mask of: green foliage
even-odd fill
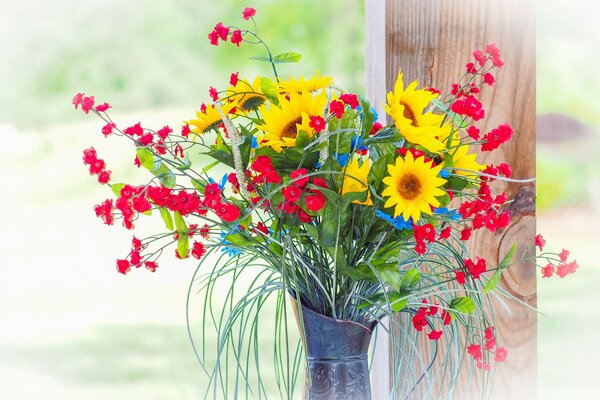
[[[516,242],[508,252],[503,259],[496,270],[492,277],[489,279],[484,288],[484,293],[487,293],[495,289],[500,279],[502,271],[507,268],[510,264],[514,256],[517,246]]]

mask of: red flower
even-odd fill
[[[544,267],[541,268],[542,276],[544,278],[548,278],[554,275],[555,269],[554,265],[553,265],[549,263],[549,264]]]
[[[118,259],[116,262],[117,271],[122,274],[124,275],[131,270],[131,266],[128,260]]]
[[[215,210],[218,217],[227,222],[232,222],[238,219],[240,215],[240,212],[237,206],[229,203],[225,203]]]
[[[94,162],[95,163],[90,164],[89,170],[91,175],[99,174],[105,169],[106,165],[104,160],[98,159]]]
[[[320,116],[311,116],[309,117],[310,119],[309,126],[314,129],[315,132],[318,133],[325,129],[326,123],[325,125],[325,120]]]
[[[248,20],[252,17],[256,15],[256,10],[252,7],[247,7],[242,11],[242,15],[244,20]]]
[[[139,268],[141,265],[141,261],[142,259],[140,253],[137,251],[132,251],[130,255],[130,263],[137,268]]]
[[[102,170],[98,175],[98,182],[101,184],[106,184],[111,181],[110,180],[111,171],[106,170]]]
[[[428,334],[427,335],[430,340],[437,340],[442,336],[443,332],[442,330],[436,331],[437,330],[433,330]]]
[[[209,89],[209,95],[213,101],[214,102],[216,102],[218,99],[218,94],[217,89],[211,86]]]
[[[294,184],[301,188],[302,188],[308,183],[309,179],[309,177],[305,176],[308,172],[306,168],[302,168],[293,171],[290,176],[291,179],[296,179],[302,177],[304,177],[295,181]]]
[[[147,132],[138,139],[140,143],[142,146],[146,146],[152,143],[153,141],[153,137],[152,133],[148,132]]]
[[[84,165],[89,165],[93,163],[97,160],[97,154],[96,150],[92,147],[88,148],[83,151],[84,156],[83,157],[83,161]]]
[[[88,114],[92,109],[94,105],[94,96],[90,96],[88,97],[84,97],[81,102],[81,107],[85,114]]]
[[[127,135],[132,136],[139,136],[143,135],[144,131],[142,127],[140,122],[138,122],[138,123],[125,129],[123,132]]]
[[[358,98],[356,94],[345,93],[345,94],[340,95],[340,100],[351,107],[351,109],[355,109],[359,106],[359,102]]]
[[[464,272],[459,270],[455,270],[456,280],[460,285],[464,285],[466,281],[465,273]]]
[[[380,130],[384,127],[383,126],[381,123],[377,122],[375,122],[372,127],[370,133],[370,135],[374,135],[375,134]]]
[[[181,129],[181,135],[187,138],[191,131],[189,127],[189,125],[185,124],[187,125],[183,125]]]
[[[473,56],[474,58],[480,66],[484,66],[487,58],[485,54],[480,50],[477,50],[473,52]]]
[[[95,109],[99,112],[103,112],[107,111],[107,110],[112,107],[107,103],[105,101],[104,103],[96,106]]]
[[[504,362],[507,356],[507,351],[504,347],[500,347],[496,350],[495,354],[494,361],[499,362]]]
[[[442,309],[440,317],[444,326],[449,325],[451,322],[451,314],[447,311]]]
[[[477,344],[474,344],[467,346],[467,353],[472,356],[475,360],[481,360],[482,358],[482,349],[481,345]]]
[[[537,234],[534,238],[535,242],[535,245],[538,246],[540,251],[542,251],[546,243],[546,241],[541,234]]]
[[[465,266],[467,270],[475,279],[479,279],[481,274],[485,272],[487,268],[486,260],[481,258],[477,257],[475,263],[473,260],[469,259],[465,260]]]
[[[414,236],[417,242],[421,241],[426,240],[431,243],[435,241],[435,236],[436,234],[435,229],[432,224],[426,224],[421,226],[417,225],[413,225]]]
[[[425,242],[417,242],[414,249],[417,254],[421,255],[425,254],[427,250]]]
[[[77,108],[81,105],[84,95],[83,93],[78,93],[73,97],[72,102],[73,106],[74,104],[75,109],[79,109]]]
[[[302,192],[301,188],[293,184],[291,185],[286,187],[282,189],[282,193],[285,199],[290,202],[297,202],[301,196]]]
[[[429,87],[425,89],[425,90],[429,91],[434,94],[439,94],[437,95],[441,94],[441,91],[433,87]]]
[[[208,38],[211,45],[217,46],[219,41],[219,36],[217,32],[215,31],[213,31],[208,34]]]
[[[322,178],[316,177],[312,179],[312,184],[319,187],[326,188],[327,188],[327,185],[324,179]]]
[[[232,73],[230,76],[230,83],[233,87],[237,86],[238,80],[239,80],[238,75],[239,77],[239,72],[235,72],[237,73]]]
[[[493,65],[500,68],[504,65],[503,60],[502,62],[500,53],[499,49],[496,46],[495,44],[488,44],[486,47],[485,52],[491,56]]]
[[[305,201],[307,209],[313,212],[317,212],[320,210],[325,206],[326,202],[325,196],[320,192],[315,190],[314,194],[308,195],[305,197]]]
[[[202,258],[202,257],[206,252],[204,245],[200,242],[195,241],[193,244],[191,254],[194,257],[198,259]]]
[[[504,143],[508,141],[512,138],[513,132],[512,127],[507,124],[503,124],[492,130],[482,138],[486,141],[481,147],[481,151],[490,151],[494,150],[499,147],[499,145]]]
[[[134,210],[141,213],[149,211],[152,207],[148,200],[145,196],[139,195],[132,199],[132,203]]]
[[[266,225],[262,222],[258,222],[256,226],[257,227],[254,227],[253,231],[258,233],[259,232],[264,235],[269,235],[269,230]]]
[[[488,72],[483,75],[483,79],[485,83],[489,86],[491,86],[494,84],[495,80],[494,76],[490,73]]]
[[[312,222],[312,217],[303,210],[301,209],[299,209],[297,213],[297,215],[299,219],[302,223],[308,223]]]
[[[579,267],[579,266],[576,261],[575,261],[568,263],[564,264],[560,264],[557,268],[556,274],[561,278],[563,278],[568,275],[576,272],[576,271]]]
[[[336,117],[336,118],[341,119],[345,111],[345,108],[344,103],[338,100],[333,100],[330,104],[330,113]]]
[[[419,332],[423,330],[423,328],[427,326],[426,309],[427,308],[422,308],[413,316],[412,321],[414,328]]]
[[[466,64],[466,67],[467,73],[471,74],[475,74],[477,73],[477,69],[474,64],[475,63],[470,62]]]
[[[564,249],[563,248],[560,254],[559,252],[559,257],[561,261],[562,262],[566,262],[570,253],[568,250]]]
[[[220,22],[215,25],[214,30],[218,35],[221,40],[226,41],[230,30],[228,27],[224,26],[222,22]]]
[[[155,272],[158,267],[158,265],[156,262],[150,261],[145,261],[144,264],[145,268],[152,272]]]
[[[453,228],[449,226],[440,231],[439,238],[440,240],[449,238],[451,234],[452,229]]]
[[[470,126],[470,127],[466,129],[466,131],[471,138],[475,140],[479,140],[480,136],[480,129],[474,126]]]
[[[234,31],[231,37],[231,43],[235,44],[238,48],[243,39],[242,36],[242,31],[238,29]]]
[[[102,134],[106,137],[111,134],[114,128],[116,128],[116,124],[114,123],[108,123],[102,127]]]
[[[157,135],[163,140],[167,140],[166,139],[171,132],[172,134],[173,130],[168,126],[164,126],[164,127],[157,131]]]
[[[451,110],[457,114],[467,116],[471,118],[476,121],[481,119],[485,117],[485,112],[482,107],[482,103],[473,96],[466,96],[462,98],[455,101],[451,106]]]
[[[106,225],[112,225],[114,222],[113,210],[114,208],[112,199],[107,199],[103,203],[94,206],[94,210],[97,217],[101,218]]]

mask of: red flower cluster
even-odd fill
[[[474,344],[467,346],[467,352],[476,362],[477,368],[485,370],[491,370],[492,366],[488,363],[484,363],[483,358],[483,352],[484,350],[494,355],[494,362],[500,363],[505,361],[507,354],[507,350],[503,347],[497,346],[496,340],[493,327],[486,327],[484,338],[485,343],[483,348],[481,344]]]
[[[221,190],[218,185],[218,184],[214,183],[206,186],[204,194],[205,195],[204,206],[214,211],[218,217],[227,222],[233,222],[238,219],[240,215],[240,211],[238,207],[231,203],[222,201]]]
[[[481,147],[481,151],[491,151],[496,149],[502,144],[506,142],[510,141],[513,135],[513,130],[511,126],[507,124],[502,124],[497,127],[486,134],[483,138],[484,142]]]
[[[575,273],[579,266],[577,261],[568,262],[570,252],[563,248],[560,253],[547,253],[548,255],[542,257],[549,261],[546,266],[541,268],[542,278],[548,278],[556,275],[563,279],[567,275]],[[535,244],[542,251],[546,243],[546,241],[541,234],[537,234],[534,238]],[[560,262],[556,263],[556,257],[557,257]]]
[[[359,102],[357,94],[345,93],[339,97],[342,102],[351,107],[351,109],[355,109],[360,105]]]
[[[492,232],[505,227],[510,223],[510,215],[508,211],[500,212],[498,207],[504,204],[507,196],[503,193],[495,197],[491,196],[491,190],[486,182],[482,182],[478,190],[478,198],[474,200],[463,202],[459,207],[458,211],[464,219],[473,217],[472,224],[472,229],[479,229],[484,227]],[[470,231],[460,238],[467,241],[470,236]]]
[[[94,96],[86,96],[82,93],[78,93],[72,98],[72,103],[75,107],[75,109],[78,109],[80,105],[82,107],[81,108],[85,114],[88,114],[92,109],[94,105],[95,99],[94,101]]]
[[[248,20],[254,16],[256,15],[256,10],[252,7],[247,7],[242,11],[242,15],[244,20]]]
[[[457,114],[466,116],[471,118],[475,121],[479,120],[485,117],[485,110],[484,110],[481,102],[472,95],[466,95],[465,97],[457,99],[450,107],[453,112]]]
[[[114,208],[114,203],[112,199],[107,199],[103,203],[94,206],[94,210],[97,217],[101,218],[106,225],[112,225],[114,222],[114,216],[113,212]]]
[[[314,177],[311,179],[305,175],[309,172],[304,168],[293,171],[290,175],[292,181],[289,185],[282,189],[282,193],[284,197],[284,201],[279,204],[278,208],[288,214],[297,216],[302,223],[310,223],[313,219],[298,203],[302,196],[304,196],[304,202],[308,210],[312,212],[319,212],[325,205],[326,199],[320,190],[308,187],[309,180],[313,186],[325,188],[327,187],[325,182],[322,178]]]
[[[107,184],[110,180],[111,171],[106,169],[106,164],[104,160],[97,158],[96,150],[92,147],[91,147],[83,151],[83,161],[84,165],[89,165],[89,171],[91,175],[98,175],[98,182],[101,184]]]
[[[432,224],[428,224],[430,223],[421,226],[413,224],[413,233],[416,243],[415,250],[420,256],[426,252],[426,241],[431,243],[435,242],[436,237],[436,233],[435,229]]]
[[[330,106],[329,108],[330,114],[334,115],[336,118],[341,119],[345,111],[345,106],[343,102],[338,100],[334,100],[330,102]]]
[[[320,116],[312,116],[308,117],[310,118],[309,126],[314,129],[315,132],[318,133],[325,129],[326,125],[325,120]]]
[[[255,160],[252,164],[250,168],[258,174],[252,178],[253,182],[257,184],[268,184],[272,183],[277,184],[281,183],[281,178],[273,166],[272,162],[270,158],[266,156],[257,156]]]
[[[428,305],[427,299],[423,299],[424,306],[420,307],[412,319],[413,327],[419,332],[423,331],[424,328],[430,325],[428,321],[428,317],[434,318],[438,314],[439,308],[438,304]],[[448,311],[442,310],[439,314],[439,319],[443,326],[449,325],[451,321],[451,317]],[[431,327],[431,331],[427,335],[430,340],[437,340],[443,335],[443,330],[435,330]],[[432,321],[431,325],[433,325]]]
[[[208,38],[210,43],[215,46],[219,45],[219,40],[227,41],[230,32],[230,28],[226,26],[221,22],[218,22],[215,26],[212,32],[208,33]],[[232,32],[230,40],[232,43],[239,47],[239,46],[242,41],[242,30],[237,29]]]

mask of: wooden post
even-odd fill
[[[497,86],[491,88],[485,87],[481,99],[486,109],[486,118],[479,126],[483,133],[505,122],[510,123],[515,131],[515,138],[493,153],[482,154],[478,161],[495,164],[506,162],[511,164],[514,178],[530,178],[535,176],[535,8],[533,0],[366,0],[366,53],[367,93],[384,119],[381,106],[385,101],[385,93],[392,88],[400,69],[404,72],[405,83],[418,78],[422,86],[432,86],[447,92],[463,73],[473,50],[482,49],[489,43],[494,43],[500,48],[505,65],[497,74]],[[536,314],[517,302],[494,299],[498,341],[509,350],[506,364],[496,366],[493,399],[536,399]],[[496,265],[514,243],[518,244],[517,258],[528,247],[532,248],[535,231],[535,184],[502,184],[496,181],[497,188],[505,191],[514,201],[510,207],[512,222],[508,228],[494,234],[478,231],[469,242],[471,254],[486,258],[489,265]],[[536,307],[536,268],[532,263],[521,263],[513,266],[504,272],[500,285],[526,304]],[[373,378],[374,398],[386,398],[390,378],[380,366]],[[384,355],[390,345],[385,343],[376,350],[375,361],[389,362]]]

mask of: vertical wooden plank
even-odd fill
[[[386,51],[386,0],[365,0],[365,51],[366,95],[377,111],[380,121],[385,121],[384,105],[386,93]],[[390,391],[390,337],[380,325],[376,332],[375,348],[373,354],[373,362],[371,372],[371,383],[373,399],[384,399],[388,398]]]
[[[497,0],[491,1],[469,0],[387,0],[385,4],[385,51],[379,47],[367,48],[367,90],[375,104],[382,104],[380,77],[384,68],[378,64],[378,59],[385,59],[386,88],[390,91],[401,68],[406,82],[419,79],[422,86],[432,86],[445,91],[465,72],[464,65],[475,48],[481,49],[488,43],[495,42],[502,52],[505,66],[498,74],[498,86],[486,89],[481,99],[486,109],[487,117],[479,126],[483,132],[507,121],[515,130],[516,138],[493,153],[482,154],[479,160],[488,163],[508,162],[512,166],[515,179],[535,177],[535,0]],[[497,367],[493,398],[531,399],[536,397],[536,314],[517,302],[494,299],[499,340],[509,351],[507,363]],[[518,243],[517,257],[531,245],[535,230],[535,184],[506,184],[495,182],[495,187],[506,192],[514,201],[510,208],[513,221],[508,228],[495,233],[477,232],[470,241],[471,254],[487,258],[489,265],[497,264],[514,242]],[[536,307],[536,268],[532,263],[520,263],[509,268],[503,275],[501,285],[520,300],[532,306]],[[381,21],[373,18],[372,6],[381,6],[382,1],[367,0],[367,38],[382,27]]]

